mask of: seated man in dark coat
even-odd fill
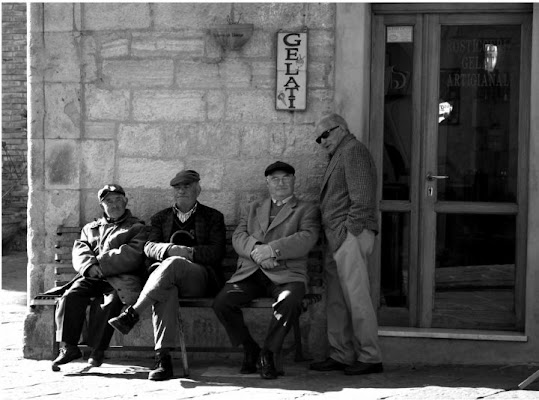
[[[265,171],[266,181],[270,196],[262,201],[254,201],[245,207],[232,239],[233,246],[238,255],[237,270],[217,296],[213,305],[214,311],[226,329],[233,346],[243,344],[244,358],[240,373],[255,373],[258,367],[262,379],[275,379],[279,373],[276,369],[273,355],[280,353],[284,339],[301,314],[301,303],[306,291],[308,254],[317,241],[320,229],[320,218],[318,209],[315,205],[294,197],[295,170],[291,165],[279,161],[267,167]],[[254,299],[266,296],[274,298],[273,313],[262,348],[252,338],[243,318],[241,307]]]
[[[64,295],[59,299],[56,311],[57,341],[63,342],[59,355],[53,362],[53,370],[59,370],[58,365],[65,364],[82,356],[78,345],[86,315],[86,309],[92,298],[96,298],[91,308],[89,324],[89,343],[93,350],[88,361],[89,365],[97,367],[103,363],[104,352],[108,347],[114,331],[107,323],[108,319],[119,315],[124,305],[134,304],[141,290],[145,271],[145,263],[144,246],[147,240],[147,230],[144,222],[133,216],[126,207],[128,202],[122,186],[111,184],[103,187],[98,193],[98,198],[105,215],[101,219],[87,224],[83,227],[80,238],[74,242],[72,253],[72,263],[77,275],[71,282],[55,291]]]
[[[156,358],[156,366],[147,379],[154,380],[166,380],[173,376],[172,362],[170,352],[174,348],[177,328],[178,302],[179,297],[199,297],[215,295],[224,283],[221,263],[226,251],[226,232],[223,213],[196,201],[201,191],[199,174],[192,170],[185,170],[178,173],[170,182],[174,190],[175,204],[171,207],[160,211],[151,218],[151,232],[145,247],[145,254],[154,261],[150,267],[150,275],[137,301],[132,307],[128,307],[119,317],[110,319],[109,323],[122,334],[127,334],[139,319],[139,314],[149,306],[153,306],[153,321]]]

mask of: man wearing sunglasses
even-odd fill
[[[278,161],[266,167],[265,174],[269,197],[252,202],[243,208],[239,223],[232,237],[232,244],[238,255],[237,270],[215,299],[213,309],[226,330],[233,346],[243,345],[244,360],[239,373],[247,374],[258,372],[263,379],[274,379],[283,372],[276,370],[274,355],[280,353],[284,338],[301,314],[301,302],[306,290],[308,253],[317,241],[320,229],[319,211],[315,205],[294,196],[295,169],[287,163]],[[244,321],[241,306],[256,298],[265,296],[274,297],[273,314],[261,348],[251,335]]]
[[[373,249],[375,237],[378,231],[378,224],[376,204],[376,187],[377,181],[375,165],[369,150],[350,133],[345,119],[336,113],[322,118],[316,125],[316,140],[327,152],[330,160],[323,178],[320,195],[320,205],[322,216],[322,223],[328,243],[328,249],[326,253],[327,311],[327,332],[330,349],[328,358],[324,361],[312,363],[309,368],[319,371],[343,370],[346,375],[358,375],[383,372],[383,368],[378,340],[378,327],[376,315],[370,295],[367,260]]]

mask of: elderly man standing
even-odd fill
[[[58,365],[65,364],[82,356],[78,345],[86,315],[86,308],[94,297],[102,304],[92,307],[89,320],[90,345],[93,349],[88,361],[90,366],[100,366],[104,358],[104,352],[108,347],[114,331],[106,322],[110,318],[119,315],[124,304],[129,305],[135,302],[140,292],[145,272],[145,263],[144,246],[147,239],[147,232],[144,222],[133,216],[126,207],[128,202],[124,189],[120,185],[110,184],[104,186],[98,193],[99,204],[105,213],[101,219],[87,224],[83,227],[80,238],[74,242],[72,253],[72,264],[78,275],[70,282],[55,293],[63,293],[57,304],[56,312],[57,340],[63,343],[58,356],[53,362],[53,370],[59,370]]]
[[[267,167],[265,171],[266,181],[270,196],[262,201],[255,201],[245,207],[232,239],[233,246],[238,255],[237,270],[215,299],[213,307],[216,314],[225,328],[233,345],[243,344],[244,358],[240,373],[252,373],[257,371],[257,363],[262,379],[277,379],[278,372],[275,367],[273,355],[280,353],[285,336],[301,314],[301,303],[306,290],[308,253],[317,241],[320,229],[319,212],[315,206],[294,196],[295,170],[291,165],[278,161]],[[244,321],[241,307],[254,299],[266,296],[274,297],[273,312],[262,349],[252,337]]]
[[[321,119],[316,126],[317,140],[329,155],[330,159],[322,183],[320,198],[322,221],[329,247],[326,257],[327,299],[327,330],[330,349],[329,357],[324,361],[313,363],[309,368],[320,371],[343,370],[346,375],[357,375],[383,372],[383,367],[378,340],[378,327],[376,314],[370,296],[367,260],[373,249],[375,237],[378,231],[376,200],[376,186],[377,182],[375,165],[369,150],[349,132],[347,123],[340,115],[332,114]]]
[[[151,218],[151,232],[145,247],[145,253],[153,262],[149,269],[150,275],[136,303],[117,317],[109,320],[109,324],[123,334],[127,334],[138,321],[140,312],[153,305],[153,322],[156,358],[156,365],[147,378],[153,380],[165,380],[174,376],[170,352],[176,345],[178,305],[179,297],[198,297],[215,295],[222,286],[224,281],[221,263],[226,251],[226,230],[223,213],[200,203],[196,200],[201,193],[200,176],[195,170],[182,170],[169,182],[174,191],[174,205],[159,212]]]

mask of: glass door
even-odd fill
[[[374,17],[373,78],[371,125],[374,131],[373,142],[380,167],[380,194],[381,230],[378,253],[378,297],[380,325],[461,329],[515,330],[523,328],[525,256],[527,153],[524,144],[527,136],[526,109],[522,87],[529,79],[529,18],[524,15],[491,15],[424,14],[384,15]]]

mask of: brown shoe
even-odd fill
[[[361,375],[375,373],[379,373],[383,372],[383,363],[365,363],[357,361],[352,366],[347,366],[344,370],[344,375]]]
[[[326,360],[312,363],[309,368],[312,370],[319,371],[329,371],[344,370],[347,366],[347,365],[334,360],[331,358],[327,358]]]

